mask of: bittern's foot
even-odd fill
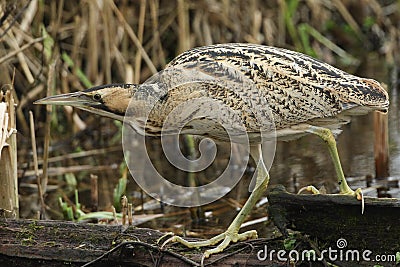
[[[197,248],[216,245],[217,243],[221,242],[217,247],[207,250],[203,253],[201,265],[203,265],[204,259],[209,257],[210,255],[222,252],[231,242],[236,243],[234,242],[243,241],[249,239],[256,239],[258,236],[256,230],[251,230],[240,234],[235,231],[231,231],[228,227],[228,230],[210,239],[202,241],[197,241],[191,242],[184,239],[178,236],[174,236],[165,241],[162,245],[161,248],[165,247],[166,244],[173,242],[178,242],[189,248]]]
[[[349,187],[347,187],[345,191],[338,192],[340,193],[338,194],[345,195],[350,195],[354,196],[359,200],[361,201],[361,212],[363,215],[364,211],[364,197],[361,188],[359,188],[354,191]],[[314,194],[321,194],[320,190],[319,190],[313,186],[308,186],[301,188],[298,192],[298,194],[300,194],[306,191],[310,192]]]
[[[311,185],[311,186],[302,187],[298,192],[297,194],[301,194],[306,191],[309,192],[311,192],[313,194],[324,194],[327,192],[320,192],[323,190],[319,190],[315,187]]]

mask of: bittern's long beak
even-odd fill
[[[35,101],[34,104],[56,105],[68,106],[79,107],[85,107],[89,106],[98,105],[100,104],[84,93],[82,92],[74,92],[72,93],[63,94],[59,95],[51,96]]]
[[[114,119],[120,120],[122,121],[124,117],[124,113],[112,111],[104,102],[101,98],[100,94],[92,93],[91,94],[86,91],[79,91],[81,92],[76,92],[58,95],[48,97],[35,101],[34,104],[53,105],[71,106],[96,114]],[[99,95],[99,99],[95,98]]]

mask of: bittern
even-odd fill
[[[37,104],[70,105],[87,111],[118,120],[123,120],[132,97],[142,90],[141,101],[154,97],[160,99],[155,103],[146,126],[141,126],[144,133],[155,135],[161,135],[164,120],[172,109],[194,97],[206,96],[229,106],[231,114],[224,114],[225,123],[233,125],[239,122],[245,127],[245,131],[249,134],[250,154],[257,164],[257,175],[256,184],[247,201],[226,231],[208,240],[195,242],[189,242],[175,235],[165,242],[180,242],[188,247],[219,246],[205,251],[203,258],[222,251],[231,243],[257,237],[257,232],[253,230],[239,234],[239,228],[257,201],[266,190],[269,180],[269,175],[262,156],[260,140],[256,135],[263,130],[268,130],[270,125],[264,129],[264,123],[273,121],[277,138],[292,139],[308,133],[316,134],[326,142],[335,167],[340,193],[360,197],[361,193],[360,189],[353,191],[347,184],[341,165],[334,136],[332,132],[349,121],[349,115],[359,115],[373,110],[387,112],[389,105],[388,94],[377,81],[352,75],[304,54],[280,48],[251,44],[232,43],[207,46],[191,49],[178,56],[167,65],[165,70],[174,69],[186,69],[195,66],[203,72],[218,78],[222,76],[240,80],[239,74],[252,82],[254,86],[238,86],[228,82],[216,83],[200,79],[193,83],[185,82],[160,94],[159,91],[133,84],[115,84],[96,87],[80,92],[52,96],[36,101]],[[212,120],[205,120],[200,123],[187,122],[192,127],[184,127],[182,132],[186,134],[203,135],[219,140],[225,140],[217,127],[211,127],[207,123],[215,124]],[[265,120],[259,115],[266,114],[273,117]],[[198,107],[193,106],[193,112],[199,112]],[[179,81],[180,76],[169,78]],[[260,112],[268,108],[270,113]],[[316,193],[316,188],[310,188]]]

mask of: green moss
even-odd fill
[[[21,244],[24,245],[32,245],[36,243],[35,238],[35,231],[36,231],[43,228],[45,226],[42,226],[38,225],[36,221],[34,221],[24,228],[17,234],[17,238],[21,239]]]
[[[38,226],[37,221],[34,221],[28,225],[28,228],[32,230],[33,231],[40,230],[38,229],[42,229],[45,227],[40,225],[39,224]]]

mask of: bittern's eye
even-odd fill
[[[98,101],[100,101],[102,97],[101,96],[101,95],[97,93],[93,95],[93,100]]]

